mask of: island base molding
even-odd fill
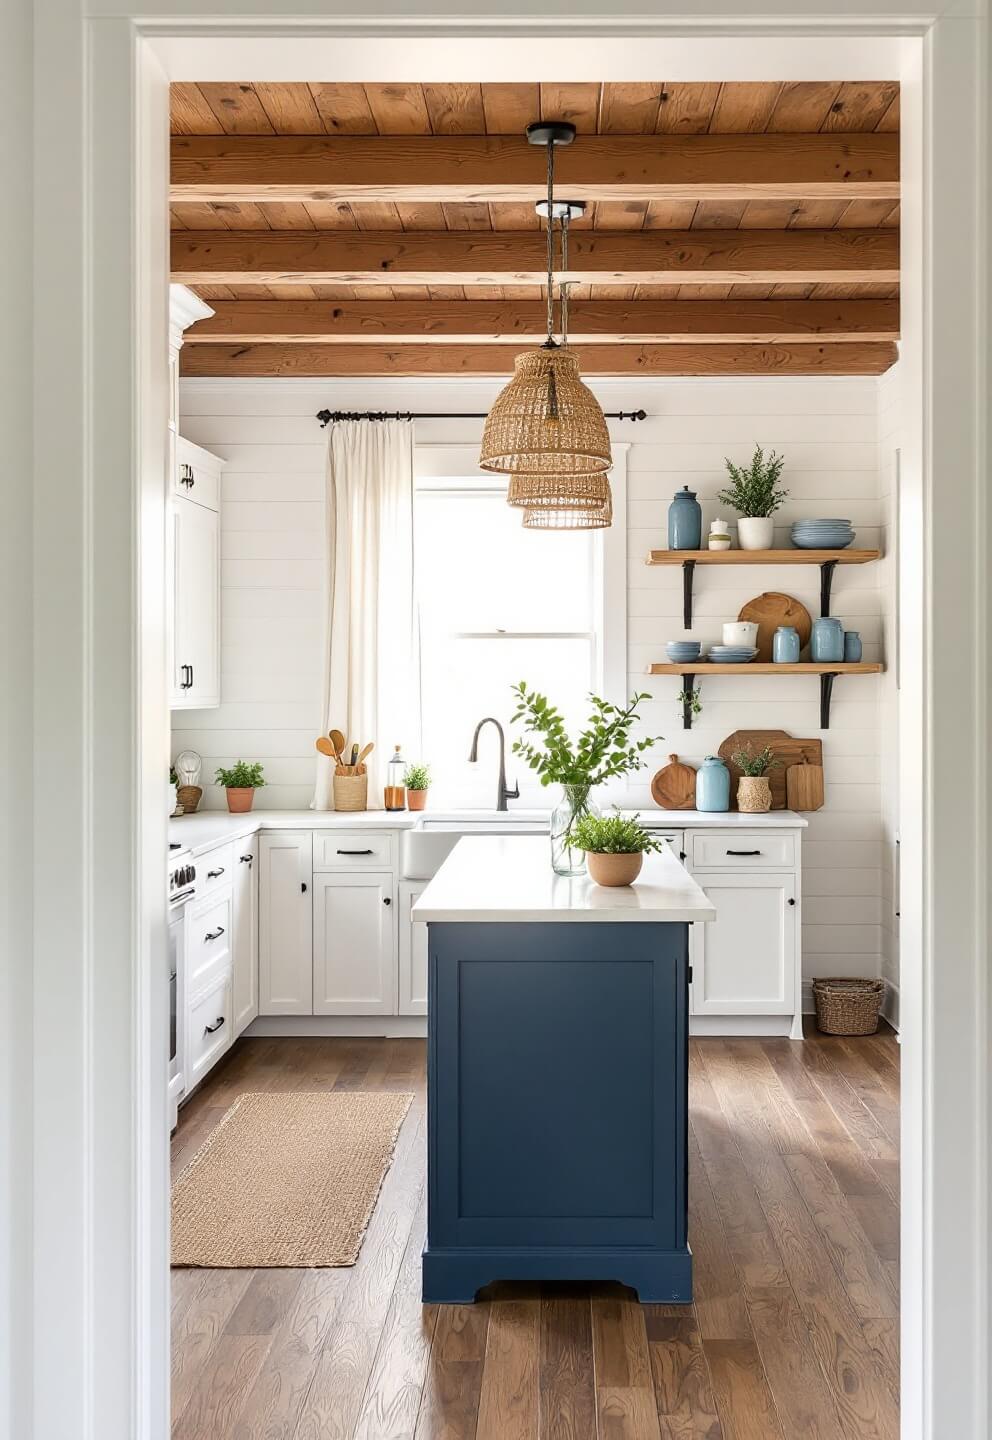
[[[675,1252],[623,1248],[576,1248],[447,1250],[425,1247],[422,1258],[422,1299],[425,1304],[472,1304],[480,1290],[493,1282],[572,1281],[594,1284],[605,1281],[618,1282],[636,1291],[641,1304],[690,1304],[692,1300],[692,1256],[688,1246]]]
[[[244,1032],[248,1038],[352,1037],[357,1038],[425,1038],[427,1034],[427,1019],[421,1016],[260,1016]]]
[[[765,1015],[689,1016],[689,1034],[693,1037],[725,1037],[730,1038],[771,1037],[802,1039],[802,1015],[797,1014],[777,1015]]]

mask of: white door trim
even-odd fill
[[[44,0],[27,26],[11,27],[16,63],[35,68],[34,192],[18,170],[11,215],[34,214],[34,324],[15,293],[8,324],[36,355],[34,417],[14,416],[15,428],[33,425],[35,514],[14,511],[11,540],[34,554],[34,592],[8,618],[33,626],[33,684],[6,687],[15,732],[35,748],[32,804],[22,823],[34,842],[32,887],[14,898],[16,934],[31,934],[33,1014],[4,1017],[7,1024],[34,1027],[21,1084],[3,1102],[28,1108],[30,1124],[0,1127],[5,1156],[31,1198],[12,1212],[8,1255],[29,1252],[29,1264],[2,1265],[4,1320],[17,1326],[31,1382],[0,1395],[19,1438],[72,1434],[86,1440],[165,1440],[167,1380],[164,812],[166,733],[163,558],[167,335],[164,58],[188,79],[192,55],[218,78],[302,78],[305,67],[346,78],[413,78],[420,53],[405,31],[411,0],[385,0],[375,21],[341,20],[350,38],[327,46],[351,0],[297,0],[307,34],[278,15],[278,0],[253,0],[254,18],[244,21],[237,0],[216,0],[206,34],[195,0],[159,0],[154,27],[132,12],[133,0],[109,0],[89,19],[72,0]],[[986,26],[961,3],[936,20],[919,0],[792,0],[779,19],[754,20],[740,0],[709,0],[687,20],[677,0],[624,0],[629,21],[612,21],[605,0],[546,0],[544,30],[603,31],[584,59],[567,36],[554,45],[563,62],[638,79],[669,14],[666,73],[687,73],[702,35],[734,52],[739,78],[876,76],[900,35],[907,83],[904,348],[921,415],[920,434],[903,450],[904,484],[919,495],[918,525],[903,528],[904,556],[919,561],[925,583],[902,612],[920,616],[925,642],[915,664],[903,648],[902,701],[920,744],[907,747],[903,792],[903,1047],[905,1063],[904,1440],[983,1440],[988,1432],[988,884],[988,597],[983,564],[992,540],[984,491],[988,248],[988,136],[978,96],[988,58]],[[451,0],[452,20],[420,23],[441,66],[465,79],[478,52],[479,15],[468,0]],[[528,45],[512,42],[519,67],[549,67],[524,0],[507,0],[487,32],[530,31]],[[486,72],[511,61],[487,41]],[[796,62],[798,45],[815,33],[817,50]],[[925,305],[915,306],[913,277],[926,278]],[[979,616],[976,637],[961,622]],[[55,904],[51,876],[63,877]]]

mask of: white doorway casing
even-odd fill
[[[6,1064],[0,1144],[0,1339],[0,1428],[23,1440],[166,1440],[167,1278],[164,899],[166,722],[164,659],[167,79],[536,79],[553,71],[559,78],[902,79],[903,181],[902,621],[921,644],[901,647],[902,1019],[904,1068],[903,1429],[904,1440],[985,1440],[989,1432],[989,1021],[988,956],[989,510],[985,492],[988,312],[988,35],[983,6],[896,3],[763,4],[759,22],[736,0],[709,0],[686,17],[665,0],[626,0],[623,22],[600,0],[548,0],[539,26],[522,0],[508,0],[495,20],[463,0],[433,0],[420,19],[408,0],[380,3],[375,20],[356,21],[336,0],[300,0],[288,22],[272,0],[218,0],[206,26],[194,0],[161,0],[153,23],[114,0],[88,11],[66,0],[16,0],[5,37],[12,87],[34,110],[9,132],[18,141],[7,213],[29,233],[8,273],[4,343],[10,347],[8,455],[19,470],[9,514],[6,616],[18,670],[4,691],[9,755],[17,757],[9,807],[3,1045]],[[34,266],[34,303],[23,278]]]

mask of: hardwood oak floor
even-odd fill
[[[172,1271],[173,1440],[799,1440],[898,1440],[898,1048],[891,1033],[847,1041],[813,1034],[805,1042],[698,1039],[691,1044],[690,1239],[696,1261],[694,1306],[639,1305],[620,1285],[500,1285],[473,1306],[421,1306],[419,1259],[424,1238],[425,1076],[423,1041],[354,1039],[242,1040],[184,1109],[173,1142],[173,1166],[181,1169],[241,1092],[263,1090],[411,1090],[416,1094],[355,1267],[329,1270]]]

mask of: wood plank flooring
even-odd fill
[[[891,1032],[862,1039],[829,1039],[812,1032],[802,1045],[783,1040],[694,1040],[691,1045],[690,1238],[695,1258],[694,1306],[639,1305],[620,1285],[496,1285],[475,1306],[421,1306],[419,1262],[424,1237],[425,1074],[423,1041],[354,1039],[242,1040],[184,1109],[173,1142],[173,1167],[185,1165],[240,1092],[261,1090],[411,1090],[416,1094],[356,1266],[337,1270],[173,1271],[173,1440],[796,1440],[898,1440],[898,1047]]]

